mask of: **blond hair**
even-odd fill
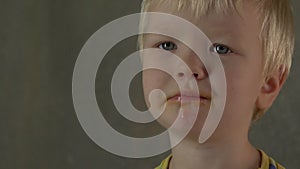
[[[292,53],[293,55],[295,37],[294,32],[294,23],[291,5],[289,0],[255,0],[256,6],[257,4],[257,9],[260,14],[261,29],[260,38],[263,44],[263,48],[264,56],[263,60],[264,62],[263,74],[267,81],[268,76],[276,71],[280,71],[287,74],[289,73],[292,61]],[[153,1],[157,5],[168,2],[174,12],[183,10],[189,8],[197,18],[202,15],[206,15],[211,12],[221,13],[225,13],[232,9],[237,10],[243,0],[143,0],[142,5],[142,12],[147,12],[150,5]],[[257,119],[267,110],[260,110],[256,108],[253,115],[253,120]],[[142,35],[140,35],[139,40],[139,44],[142,49]]]

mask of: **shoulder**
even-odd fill
[[[172,157],[172,155],[170,155],[162,161],[160,165],[155,168],[156,169],[168,169],[169,163]]]
[[[278,163],[272,158],[267,155],[263,150],[259,150],[259,151],[261,154],[261,161],[260,168],[258,169],[286,169],[283,166]],[[169,164],[172,157],[170,154],[168,157],[163,160],[159,166],[154,169],[168,169]]]
[[[283,166],[278,163],[272,158],[267,155],[263,150],[259,150],[259,151],[261,154],[261,164],[259,169],[286,169]]]

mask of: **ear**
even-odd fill
[[[261,110],[267,109],[267,108],[271,107],[271,106],[278,95],[283,85],[287,78],[288,74],[288,73],[287,69],[283,69],[283,67],[280,67],[280,69],[276,71],[266,78],[261,87],[261,89],[258,97],[256,101],[256,107]]]

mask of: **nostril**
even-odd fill
[[[178,75],[178,77],[183,77],[184,75],[184,73],[183,72],[179,72]]]
[[[193,73],[194,77],[197,78],[198,78],[199,74],[197,73]]]

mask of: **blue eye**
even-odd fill
[[[215,44],[213,47],[213,51],[217,53],[222,55],[232,53],[232,50],[227,47],[227,46],[219,44]]]
[[[161,49],[169,51],[177,49],[177,48],[176,44],[175,44],[171,42],[163,42],[165,43],[161,43],[158,47]]]

